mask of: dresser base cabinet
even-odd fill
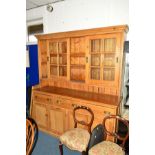
[[[90,93],[72,90],[70,89],[51,87],[45,87],[41,88],[33,89],[32,97],[31,112],[32,117],[35,119],[38,125],[39,129],[55,136],[59,136],[68,130],[74,128],[73,111],[74,107],[81,105],[91,108],[94,114],[94,120],[91,131],[97,124],[101,124],[105,116],[111,114],[118,114],[119,110],[119,105],[121,100],[116,96],[107,95]],[[77,119],[82,120],[89,122],[90,118],[90,115],[83,111],[78,111],[77,115]],[[117,129],[117,123],[112,121],[107,123],[107,125],[111,132]],[[113,141],[112,137],[108,137],[106,138]],[[80,126],[78,127],[85,128],[85,126],[84,126]]]

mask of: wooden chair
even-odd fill
[[[30,120],[26,119],[26,155],[30,155],[31,150],[33,145],[34,139],[34,129],[32,124]]]
[[[104,141],[100,143],[99,143],[92,147],[89,151],[89,155],[125,155],[125,152],[124,147],[125,143],[129,136],[129,126],[128,121],[123,118],[119,117],[121,116],[112,115],[108,115],[110,116],[106,116],[103,121],[104,130],[105,134],[105,138],[106,140],[106,136],[109,135],[115,137],[115,139],[120,140],[121,142],[121,144],[119,145],[113,142],[109,141]],[[113,132],[109,132],[106,127],[106,121],[112,119],[116,119],[114,120],[122,122],[127,128],[127,132],[126,135],[122,136],[119,135],[119,133]]]
[[[78,151],[82,153],[82,155],[84,155],[87,151],[88,144],[90,139],[91,129],[92,124],[94,119],[94,115],[91,109],[87,107],[83,106],[78,106],[74,108],[73,113],[74,123],[74,128],[66,132],[62,135],[60,137],[60,145],[59,143],[60,154],[63,155],[63,144],[69,148],[69,149]],[[76,111],[81,109],[85,110],[90,113],[91,117],[90,122],[88,123],[82,120],[82,121],[77,119],[76,116]],[[89,131],[85,130],[87,129],[77,128],[78,123],[79,124],[87,126],[88,130]]]
[[[30,117],[27,117],[27,118],[31,123],[33,127],[34,131],[34,139],[31,151],[30,150],[30,155],[32,153],[34,149],[38,139],[38,126],[34,119]]]

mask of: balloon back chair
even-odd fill
[[[74,128],[67,131],[63,134],[61,135],[59,139],[60,139],[59,150],[60,148],[60,154],[63,155],[63,144],[69,148],[69,149],[74,150],[81,152],[82,155],[86,154],[88,146],[89,141],[90,139],[91,131],[91,127],[94,119],[94,115],[92,110],[90,108],[83,106],[78,106],[74,108],[73,113],[74,124]],[[82,120],[78,120],[76,116],[76,112],[82,109],[87,112],[90,113],[91,118],[89,122],[89,123]],[[88,130],[76,127],[78,126],[78,124],[84,125],[87,126]]]
[[[105,136],[104,139],[105,141],[103,141],[93,146],[89,151],[89,155],[125,155],[125,151],[124,147],[125,143],[129,136],[129,125],[127,120],[119,116],[113,115],[108,115],[110,116],[106,116],[103,121],[103,124]],[[119,132],[109,132],[106,127],[106,121],[112,120],[110,119],[114,119],[114,120],[122,122],[125,126],[126,126],[127,130],[126,134],[122,136],[123,135],[119,135]],[[119,145],[115,143],[110,141],[106,141],[105,138],[106,140],[107,135],[112,136],[117,140],[121,141],[121,143]]]

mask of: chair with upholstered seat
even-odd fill
[[[109,115],[104,118],[103,123],[105,135],[104,139],[106,139],[106,137],[107,135],[115,137],[115,139],[120,140],[121,142],[121,144],[119,145],[113,142],[109,141],[104,141],[99,143],[92,147],[89,151],[89,155],[125,155],[125,152],[124,147],[125,143],[128,138],[129,134],[129,126],[128,121],[123,118],[119,116],[113,115]],[[122,122],[127,128],[127,132],[124,136],[120,136],[119,133],[115,132],[109,132],[106,127],[106,121],[111,120],[109,119],[114,119],[114,120]]]
[[[74,124],[74,128],[67,131],[62,135],[61,135],[59,139],[60,139],[59,150],[60,148],[60,154],[63,155],[63,144],[69,148],[69,149],[78,151],[82,153],[82,155],[83,155],[88,151],[87,148],[89,143],[91,131],[91,127],[94,119],[94,115],[91,109],[87,107],[83,106],[78,106],[74,108],[73,112]],[[91,118],[89,122],[89,123],[82,120],[78,120],[76,116],[76,112],[81,109],[85,110],[90,113]],[[78,123],[79,124],[87,126],[88,130],[86,129],[81,128],[77,128]]]

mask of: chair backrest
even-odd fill
[[[34,140],[31,151],[29,152],[32,153],[33,151],[35,146],[38,139],[38,128],[37,124],[33,118],[29,117],[27,119],[32,123],[34,130]]]
[[[129,124],[127,120],[117,115],[109,115],[105,117],[103,121],[104,130],[105,132],[105,139],[107,135],[108,135],[112,136],[116,138],[122,142],[120,145],[124,150],[124,145],[129,136]],[[119,135],[119,132],[118,134],[115,130],[115,132],[111,132],[107,130],[106,125],[106,121],[111,119],[112,119],[113,119],[117,121],[121,122],[127,127],[127,131],[125,135],[123,136]]]
[[[30,155],[31,150],[34,142],[34,128],[30,120],[26,119],[26,155]]]
[[[82,125],[84,125],[88,127],[88,132],[91,133],[91,127],[94,119],[94,115],[92,110],[89,108],[85,106],[78,106],[74,108],[73,112],[74,124],[75,122],[74,128],[76,128],[78,123]],[[77,120],[76,115],[76,111],[81,109],[85,110],[90,113],[91,117],[91,118],[89,122],[89,123],[82,120]]]
[[[104,129],[102,124],[98,124],[93,130],[91,134],[90,141],[89,140],[88,151],[90,149],[95,145],[103,141],[104,139]]]

